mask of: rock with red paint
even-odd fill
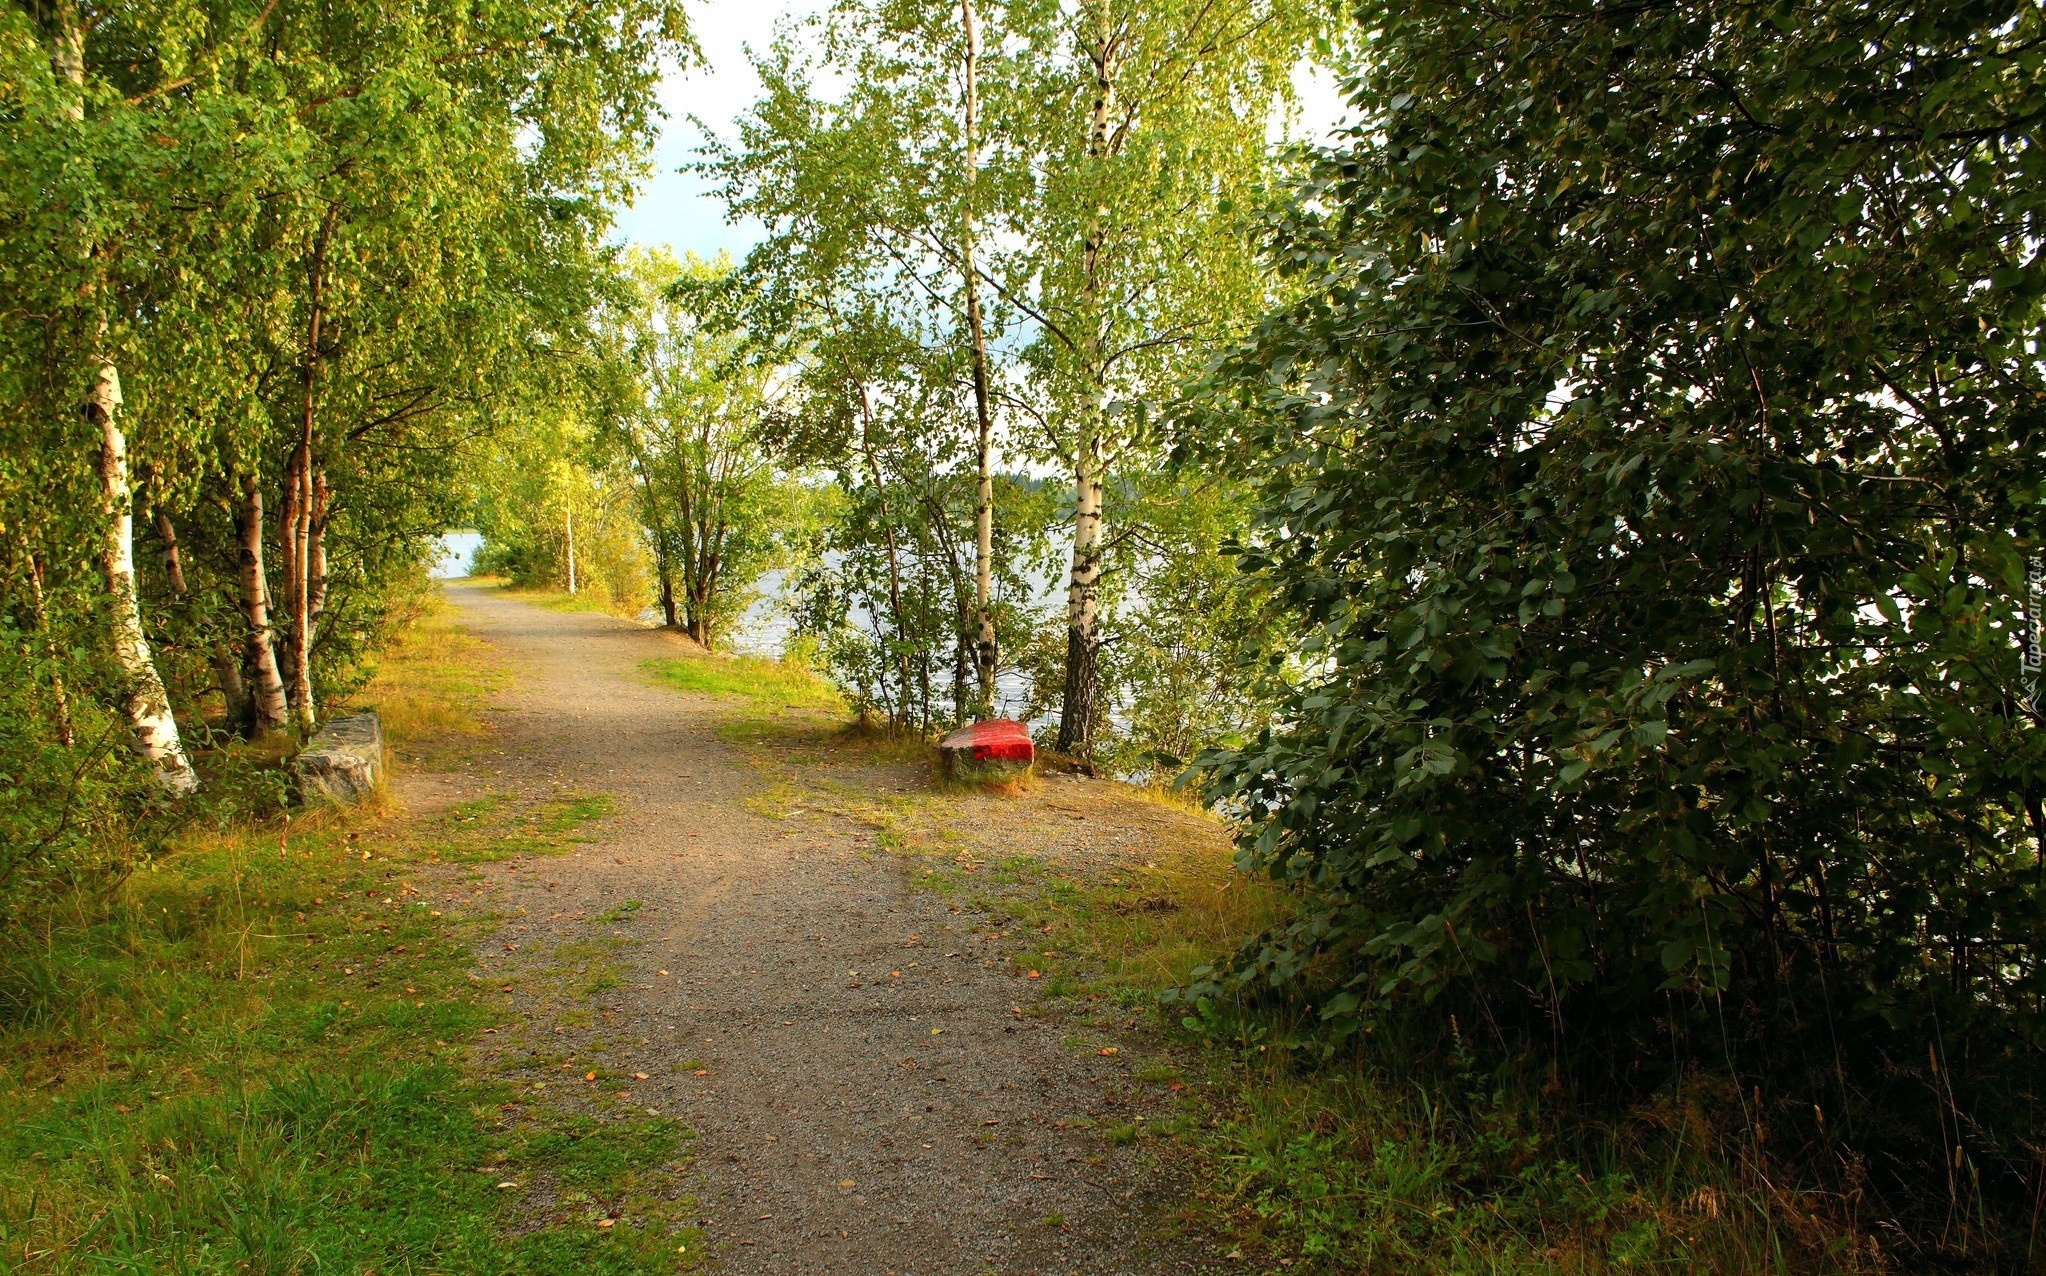
[[[954,780],[977,783],[1010,781],[1028,775],[1034,760],[1034,747],[1027,730],[1021,723],[1010,719],[992,719],[963,726],[946,737],[939,746],[946,775]]]

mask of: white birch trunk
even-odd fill
[[[1105,399],[1098,392],[1083,414],[1082,434],[1075,452],[1073,544],[1068,591],[1068,640],[1058,750],[1086,759],[1091,756],[1098,684],[1099,616],[1102,535],[1104,526],[1104,480],[1100,428]]]
[[[978,698],[977,715],[984,717],[992,715],[998,653],[992,601],[992,530],[993,524],[992,421],[987,350],[977,271],[977,209],[974,202],[979,162],[978,66],[980,42],[973,0],[960,0],[965,46],[964,156],[966,204],[963,243],[963,271],[975,398],[977,434],[977,492],[975,562],[975,614],[977,622],[975,653]]]
[[[288,719],[287,697],[277,658],[263,548],[264,514],[260,482],[254,475],[242,478],[242,502],[235,516],[239,538],[239,564],[245,624],[246,662],[252,673],[250,692],[255,731],[258,735],[284,728]]]
[[[1057,749],[1091,763],[1094,723],[1097,715],[1101,549],[1104,520],[1105,466],[1103,453],[1107,386],[1100,333],[1105,325],[1101,279],[1104,227],[1097,221],[1088,228],[1082,246],[1084,283],[1090,332],[1078,352],[1092,385],[1080,415],[1080,434],[1074,449],[1074,490],[1073,543],[1068,602],[1069,633]],[[1112,149],[1110,122],[1116,106],[1116,56],[1107,11],[1098,5],[1093,9],[1095,42],[1090,54],[1096,72],[1096,89],[1090,113],[1087,152],[1094,160],[1106,157]]]
[[[567,592],[572,596],[577,593],[578,587],[575,553],[575,541],[572,508],[565,511],[567,576]]]
[[[133,549],[133,500],[129,479],[125,439],[116,419],[122,399],[117,372],[111,362],[102,361],[85,405],[85,417],[102,430],[100,465],[104,522],[103,565],[113,605],[114,654],[122,675],[121,703],[131,726],[133,751],[155,765],[157,783],[173,791],[186,794],[197,789],[198,779],[185,753],[166,690],[155,667],[141,621]]]

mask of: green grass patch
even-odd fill
[[[377,658],[374,676],[352,699],[356,706],[376,709],[391,749],[402,759],[430,768],[449,766],[462,758],[488,731],[483,713],[490,697],[509,686],[514,670],[500,652],[460,628],[444,598],[436,592],[425,599],[410,622],[397,632]]]
[[[469,582],[499,589],[509,597],[554,611],[597,613],[637,621],[646,607],[644,600],[633,594],[617,595],[603,589],[582,589],[573,595],[562,589],[513,586],[497,578],[472,578]]]
[[[659,684],[690,693],[744,698],[757,708],[779,711],[797,709],[844,711],[845,703],[839,692],[816,673],[801,665],[759,657],[705,655],[649,660],[641,666]]]
[[[459,903],[460,877],[437,863],[565,852],[611,808],[594,794],[531,806],[495,796],[414,824],[340,811],[185,834],[166,855],[106,894],[80,894],[0,936],[0,1270],[28,1272],[328,1273],[629,1276],[674,1271],[699,1251],[664,1167],[682,1156],[688,1131],[665,1119],[600,1121],[530,1102],[507,1108],[511,1086],[471,1064],[469,1042],[505,1015],[497,995],[471,977],[475,949],[498,919]],[[454,708],[471,713],[488,680],[479,674]]]

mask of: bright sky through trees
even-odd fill
[[[729,137],[732,120],[757,99],[762,87],[747,54],[767,48],[780,20],[823,13],[829,0],[703,0],[688,7],[693,32],[703,53],[703,64],[688,68],[670,64],[658,94],[668,117],[653,158],[654,170],[632,206],[619,210],[616,229],[620,238],[651,248],[666,246],[678,252],[692,249],[708,259],[722,249],[739,258],[762,237],[759,225],[750,221],[728,224],[725,206],[702,175],[681,171],[702,139],[692,115]],[[1302,130],[1319,139],[1342,115],[1341,94],[1333,76],[1317,68],[1303,68],[1298,78]]]

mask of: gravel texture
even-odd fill
[[[466,627],[505,652],[518,673],[492,751],[453,776],[421,777],[401,794],[426,806],[492,792],[610,794],[618,808],[574,855],[487,867],[511,921],[481,957],[492,974],[533,969],[564,943],[617,935],[622,974],[583,1024],[558,1032],[536,1016],[491,1044],[505,1055],[532,1050],[536,1038],[567,1054],[601,1049],[608,1068],[644,1072],[630,1103],[684,1120],[694,1131],[696,1210],[720,1271],[933,1276],[952,1273],[1179,1273],[1234,1266],[1171,1222],[1180,1192],[1145,1146],[1123,1148],[1065,1122],[1113,1102],[1127,1065],[1073,1041],[1074,1027],[1033,1004],[1034,987],[998,951],[985,920],[909,883],[904,860],[876,849],[872,830],[838,817],[774,820],[747,808],[767,782],[756,762],[715,733],[730,705],[653,686],[640,670],[646,659],[679,654],[678,638],[598,615],[544,610],[478,586],[449,587]],[[1035,843],[1067,834],[1055,802]],[[609,922],[626,900],[640,907]]]

